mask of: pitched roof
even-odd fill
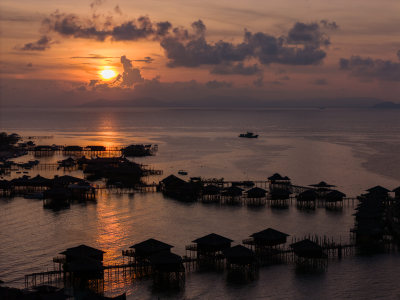
[[[326,188],[335,187],[335,185],[328,184],[324,181],[322,181],[317,184],[313,184],[309,185],[311,186],[319,188]]]
[[[186,183],[186,181],[172,174],[162,180],[160,181],[165,185],[177,184],[181,184]]]
[[[203,194],[206,195],[215,195],[219,193],[220,192],[220,188],[218,186],[212,185],[208,185],[203,188]]]
[[[165,243],[155,239],[151,238],[149,239],[131,246],[129,246],[137,251],[139,251],[149,253],[153,253],[160,252],[165,250],[169,250],[175,246],[173,246]]]
[[[270,240],[275,240],[285,238],[289,236],[288,234],[284,233],[281,232],[271,228],[267,228],[267,229],[254,233],[251,235],[249,236],[257,239]]]
[[[207,235],[192,241],[194,243],[200,244],[213,246],[217,246],[222,244],[234,242],[230,239],[214,233],[212,233]]]
[[[341,192],[336,190],[333,190],[331,191],[325,195],[326,200],[329,202],[337,201],[338,200],[342,200],[343,197],[347,197],[346,196],[345,194]]]
[[[66,250],[60,253],[65,255],[79,257],[86,257],[94,255],[100,255],[106,252],[83,244],[78,246],[69,248]]]
[[[266,190],[258,187],[253,187],[255,188],[252,188],[247,191],[247,195],[250,197],[256,197],[254,198],[260,197],[264,197],[267,192]]]
[[[272,176],[268,177],[268,180],[283,180],[283,177],[278,173],[273,174]]]
[[[242,195],[242,192],[245,191],[241,188],[236,186],[233,186],[226,188],[223,190],[223,192],[224,195],[233,196],[238,196]]]
[[[377,186],[376,186],[366,190],[367,191],[371,193],[386,193],[390,192],[389,190],[379,185]]]

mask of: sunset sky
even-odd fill
[[[313,99],[331,99],[373,98],[400,103],[400,0],[341,0],[219,1],[201,0],[140,1],[132,0],[73,0],[65,1],[43,0],[2,0],[0,4],[0,105],[53,105],[57,106],[77,105],[93,101],[127,101],[150,106],[168,103],[187,105],[238,103],[243,106],[272,101],[301,101]]]

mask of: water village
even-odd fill
[[[293,205],[296,209],[308,211],[319,209],[341,211],[345,205],[354,207],[354,224],[349,230],[350,240],[346,242],[325,236],[310,235],[297,237],[276,228],[266,228],[260,231],[250,232],[247,237],[227,237],[211,232],[204,236],[193,236],[184,249],[187,254],[180,256],[171,250],[175,247],[159,236],[137,243],[122,251],[120,264],[107,264],[103,262],[104,252],[89,245],[76,245],[59,253],[54,253],[54,269],[25,275],[25,290],[0,287],[0,295],[10,299],[69,299],[72,295],[65,291],[86,291],[82,299],[126,299],[125,294],[112,298],[104,297],[104,283],[111,280],[116,281],[152,280],[154,289],[183,289],[185,284],[185,277],[188,272],[224,272],[227,281],[244,283],[257,280],[259,269],[274,264],[293,264],[298,272],[318,273],[327,271],[330,260],[345,259],[346,256],[397,251],[400,240],[400,187],[388,189],[378,185],[367,189],[364,193],[355,197],[348,197],[333,185],[323,181],[305,186],[294,185],[289,177],[276,173],[260,181],[230,181],[192,177],[186,180],[172,173],[158,182],[150,183],[145,179],[155,175],[161,176],[164,172],[134,162],[130,157],[155,155],[158,147],[151,145],[133,145],[121,148],[108,149],[102,146],[36,146],[32,141],[22,142],[18,134],[0,133],[0,197],[12,198],[18,196],[41,200],[45,209],[66,209],[77,202],[95,201],[98,193],[111,190],[122,193],[159,192],[172,200],[186,202],[199,202],[205,205],[245,205],[255,209],[268,206],[272,209],[290,209]],[[36,159],[18,164],[11,159],[31,153],[38,158],[56,153],[60,153],[66,157],[55,164],[42,166],[41,161]],[[67,173],[73,170],[82,172],[82,178],[66,175],[56,175],[52,178],[43,177],[39,174],[33,177],[24,174],[25,170],[61,170]]]

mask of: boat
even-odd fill
[[[179,169],[178,174],[183,175],[188,175],[188,172],[184,170],[180,170]]]
[[[248,132],[244,134],[240,134],[239,137],[246,138],[258,138],[258,135],[255,135],[255,134],[251,132]]]

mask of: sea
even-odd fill
[[[294,185],[307,186],[325,180],[350,197],[356,197],[377,184],[392,190],[400,185],[400,111],[371,109],[265,109],[163,108],[0,108],[0,130],[9,133],[16,132],[26,139],[30,137],[38,145],[103,145],[109,147],[126,146],[132,144],[158,144],[158,152],[153,156],[133,159],[133,161],[164,171],[162,175],[145,178],[149,182],[157,182],[167,176],[184,169],[189,174],[183,177],[222,178],[233,181],[245,180],[264,181],[275,172],[290,177]],[[269,206],[255,208],[194,202],[186,203],[165,197],[160,193],[122,193],[111,191],[99,193],[97,203],[73,204],[67,209],[54,211],[43,208],[42,201],[22,198],[0,198],[0,278],[8,286],[24,288],[24,274],[54,269],[52,259],[67,248],[82,244],[105,250],[105,264],[122,263],[121,251],[148,238],[155,238],[174,246],[172,252],[185,256],[185,246],[198,237],[214,232],[234,240],[233,245],[239,244],[253,233],[271,227],[290,235],[287,242],[309,235],[326,236],[342,242],[350,241],[350,230],[354,225],[354,209],[357,204],[348,200],[341,211],[331,211],[321,207],[311,211],[298,210],[294,204],[287,209],[274,209]],[[395,252],[365,256],[352,255],[329,261],[327,270],[321,273],[307,274],[297,272],[294,264],[281,264],[262,267],[256,280],[240,284],[229,282],[226,272],[188,270],[184,288],[178,291],[162,292],[153,289],[152,279],[112,280],[104,285],[105,295],[110,296],[126,293],[128,299],[400,299],[400,255]],[[51,177],[64,174],[63,170],[33,170],[27,175]],[[66,157],[58,155],[40,158],[41,163],[53,163]],[[239,133],[252,132],[260,136],[256,139],[238,138]],[[14,159],[20,162],[35,159],[32,154]],[[84,176],[78,171],[66,173],[75,176]],[[11,177],[23,175],[12,172]]]

